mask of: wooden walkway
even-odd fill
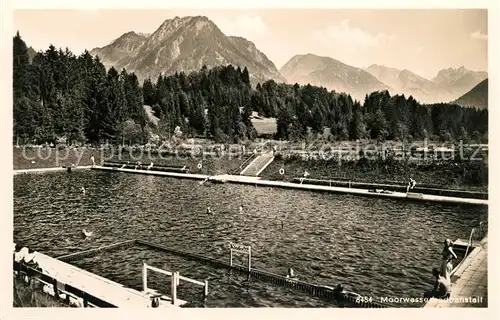
[[[51,172],[66,171],[67,169],[68,168],[58,167],[54,167],[50,168],[41,168],[27,169],[13,170],[14,175],[21,174],[38,173]],[[76,166],[78,167],[74,167],[70,168],[73,170],[90,169],[93,167],[91,166]]]
[[[358,195],[403,199],[409,198],[411,199],[436,202],[461,203],[483,205],[488,205],[488,200],[468,198],[449,197],[443,196],[420,194],[411,193],[409,194],[401,192],[383,193],[371,192],[366,189],[340,187],[305,184],[293,183],[281,181],[276,181],[264,180],[257,177],[240,176],[232,175],[222,175],[212,177],[209,179],[236,183],[249,184],[273,187],[289,188],[314,191],[323,191],[335,193],[344,193]]]
[[[149,170],[140,170],[130,169],[122,168],[124,169],[113,167],[95,166],[91,169],[98,170],[106,171],[125,172],[130,173],[143,174],[159,176],[165,176],[169,177],[182,178],[198,180],[204,180],[210,178],[210,176],[202,174],[193,174],[183,173],[169,172]]]
[[[471,307],[488,307],[488,281],[487,262],[488,240],[487,235],[481,242],[477,248],[472,251],[452,276],[452,283],[451,298],[447,300],[432,299],[424,306],[427,308]]]
[[[107,171],[123,172],[161,176],[202,180],[207,180],[224,183],[225,182],[263,186],[296,189],[314,191],[350,194],[398,199],[408,199],[435,202],[482,205],[488,205],[488,200],[480,199],[452,197],[411,193],[409,194],[401,192],[383,193],[371,192],[365,189],[316,185],[266,180],[255,177],[239,175],[223,175],[211,176],[200,174],[190,174],[142,170],[127,169],[123,169],[99,166],[95,166],[91,169]]]
[[[63,283],[68,284],[78,289],[88,293],[117,307],[122,308],[142,308],[151,307],[151,302],[150,297],[146,294],[124,286],[118,283],[76,267],[64,262],[38,252],[35,252],[35,258],[43,272]],[[166,308],[179,307],[187,302],[177,298],[175,306],[171,302],[171,300],[167,301],[162,300],[159,307]]]

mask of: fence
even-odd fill
[[[365,308],[385,308],[391,305],[384,303],[363,301],[348,293],[336,292],[333,288],[326,286],[288,278],[286,276],[277,274],[263,270],[256,269],[251,267],[252,258],[252,251],[250,246],[246,246],[230,243],[230,255],[229,262],[204,256],[199,254],[177,249],[171,248],[139,239],[126,241],[115,245],[106,246],[95,249],[60,257],[66,260],[74,260],[80,257],[88,257],[103,251],[134,244],[144,246],[148,248],[173,254],[192,260],[198,261],[219,268],[223,268],[243,273],[250,278],[256,279],[280,286],[285,287],[304,292],[314,297],[322,298],[334,303],[333,299],[339,303],[348,303],[350,307]],[[248,264],[244,266],[232,263],[233,252],[243,253],[248,255]],[[174,277],[173,273],[162,269],[162,273],[170,272],[169,276]],[[185,280],[185,277],[179,276],[179,279]],[[147,282],[147,278],[145,282],[143,279],[143,283]],[[147,266],[153,268],[155,267]]]

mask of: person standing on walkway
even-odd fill
[[[444,241],[444,245],[442,253],[442,260],[440,272],[441,276],[442,276],[448,280],[451,281],[451,272],[453,268],[453,262],[452,264],[453,259],[457,259],[457,255],[454,252],[452,246],[452,242],[449,238]]]

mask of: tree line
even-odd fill
[[[87,51],[77,56],[67,49],[57,49],[53,46],[30,57],[26,44],[17,32],[13,39],[13,90],[14,140],[23,143],[64,142],[69,143],[144,143],[158,138],[163,140],[180,131],[186,137],[207,137],[219,142],[235,142],[254,138],[258,135],[251,120],[253,110],[263,117],[276,117],[277,131],[273,138],[288,140],[301,140],[316,136],[342,140],[371,139],[415,139],[430,138],[446,140],[459,139],[481,141],[487,140],[488,111],[451,104],[422,105],[411,96],[397,95],[392,96],[386,91],[374,92],[366,96],[363,102],[353,100],[349,94],[341,93],[310,85],[284,84],[269,80],[252,88],[247,68],[220,66],[210,69],[204,66],[198,71],[187,74],[183,72],[159,76],[156,80],[146,79],[141,85],[136,75],[125,70],[106,69],[98,57],[92,57]],[[143,105],[150,105],[158,120],[156,126],[150,122]]]

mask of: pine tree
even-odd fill
[[[422,105],[411,96],[397,95],[391,97],[387,91],[368,93],[362,106],[347,93],[340,93],[309,85],[288,85],[269,80],[257,85],[254,90],[250,85],[250,75],[246,67],[220,66],[209,69],[204,65],[199,71],[188,74],[181,72],[169,75],[159,75],[155,82],[147,78],[140,86],[136,75],[125,70],[118,73],[114,68],[106,69],[97,56],[93,58],[87,50],[77,57],[67,49],[57,49],[51,44],[47,50],[36,53],[30,62],[27,46],[18,33],[13,37],[13,100],[14,139],[20,138],[21,143],[43,143],[66,139],[68,143],[98,143],[106,141],[119,144],[124,138],[132,143],[145,143],[152,128],[168,138],[178,126],[186,137],[204,134],[222,142],[236,141],[247,137],[252,139],[257,136],[251,120],[252,111],[264,117],[277,117],[277,138],[299,140],[308,137],[308,128],[319,135],[326,126],[337,139],[361,139],[368,136],[374,139],[419,139],[427,137],[438,136],[445,140],[472,139],[479,141],[488,141],[488,110],[478,110],[445,103],[429,105]],[[155,114],[160,120],[156,129],[148,122],[144,104],[151,106]]]

